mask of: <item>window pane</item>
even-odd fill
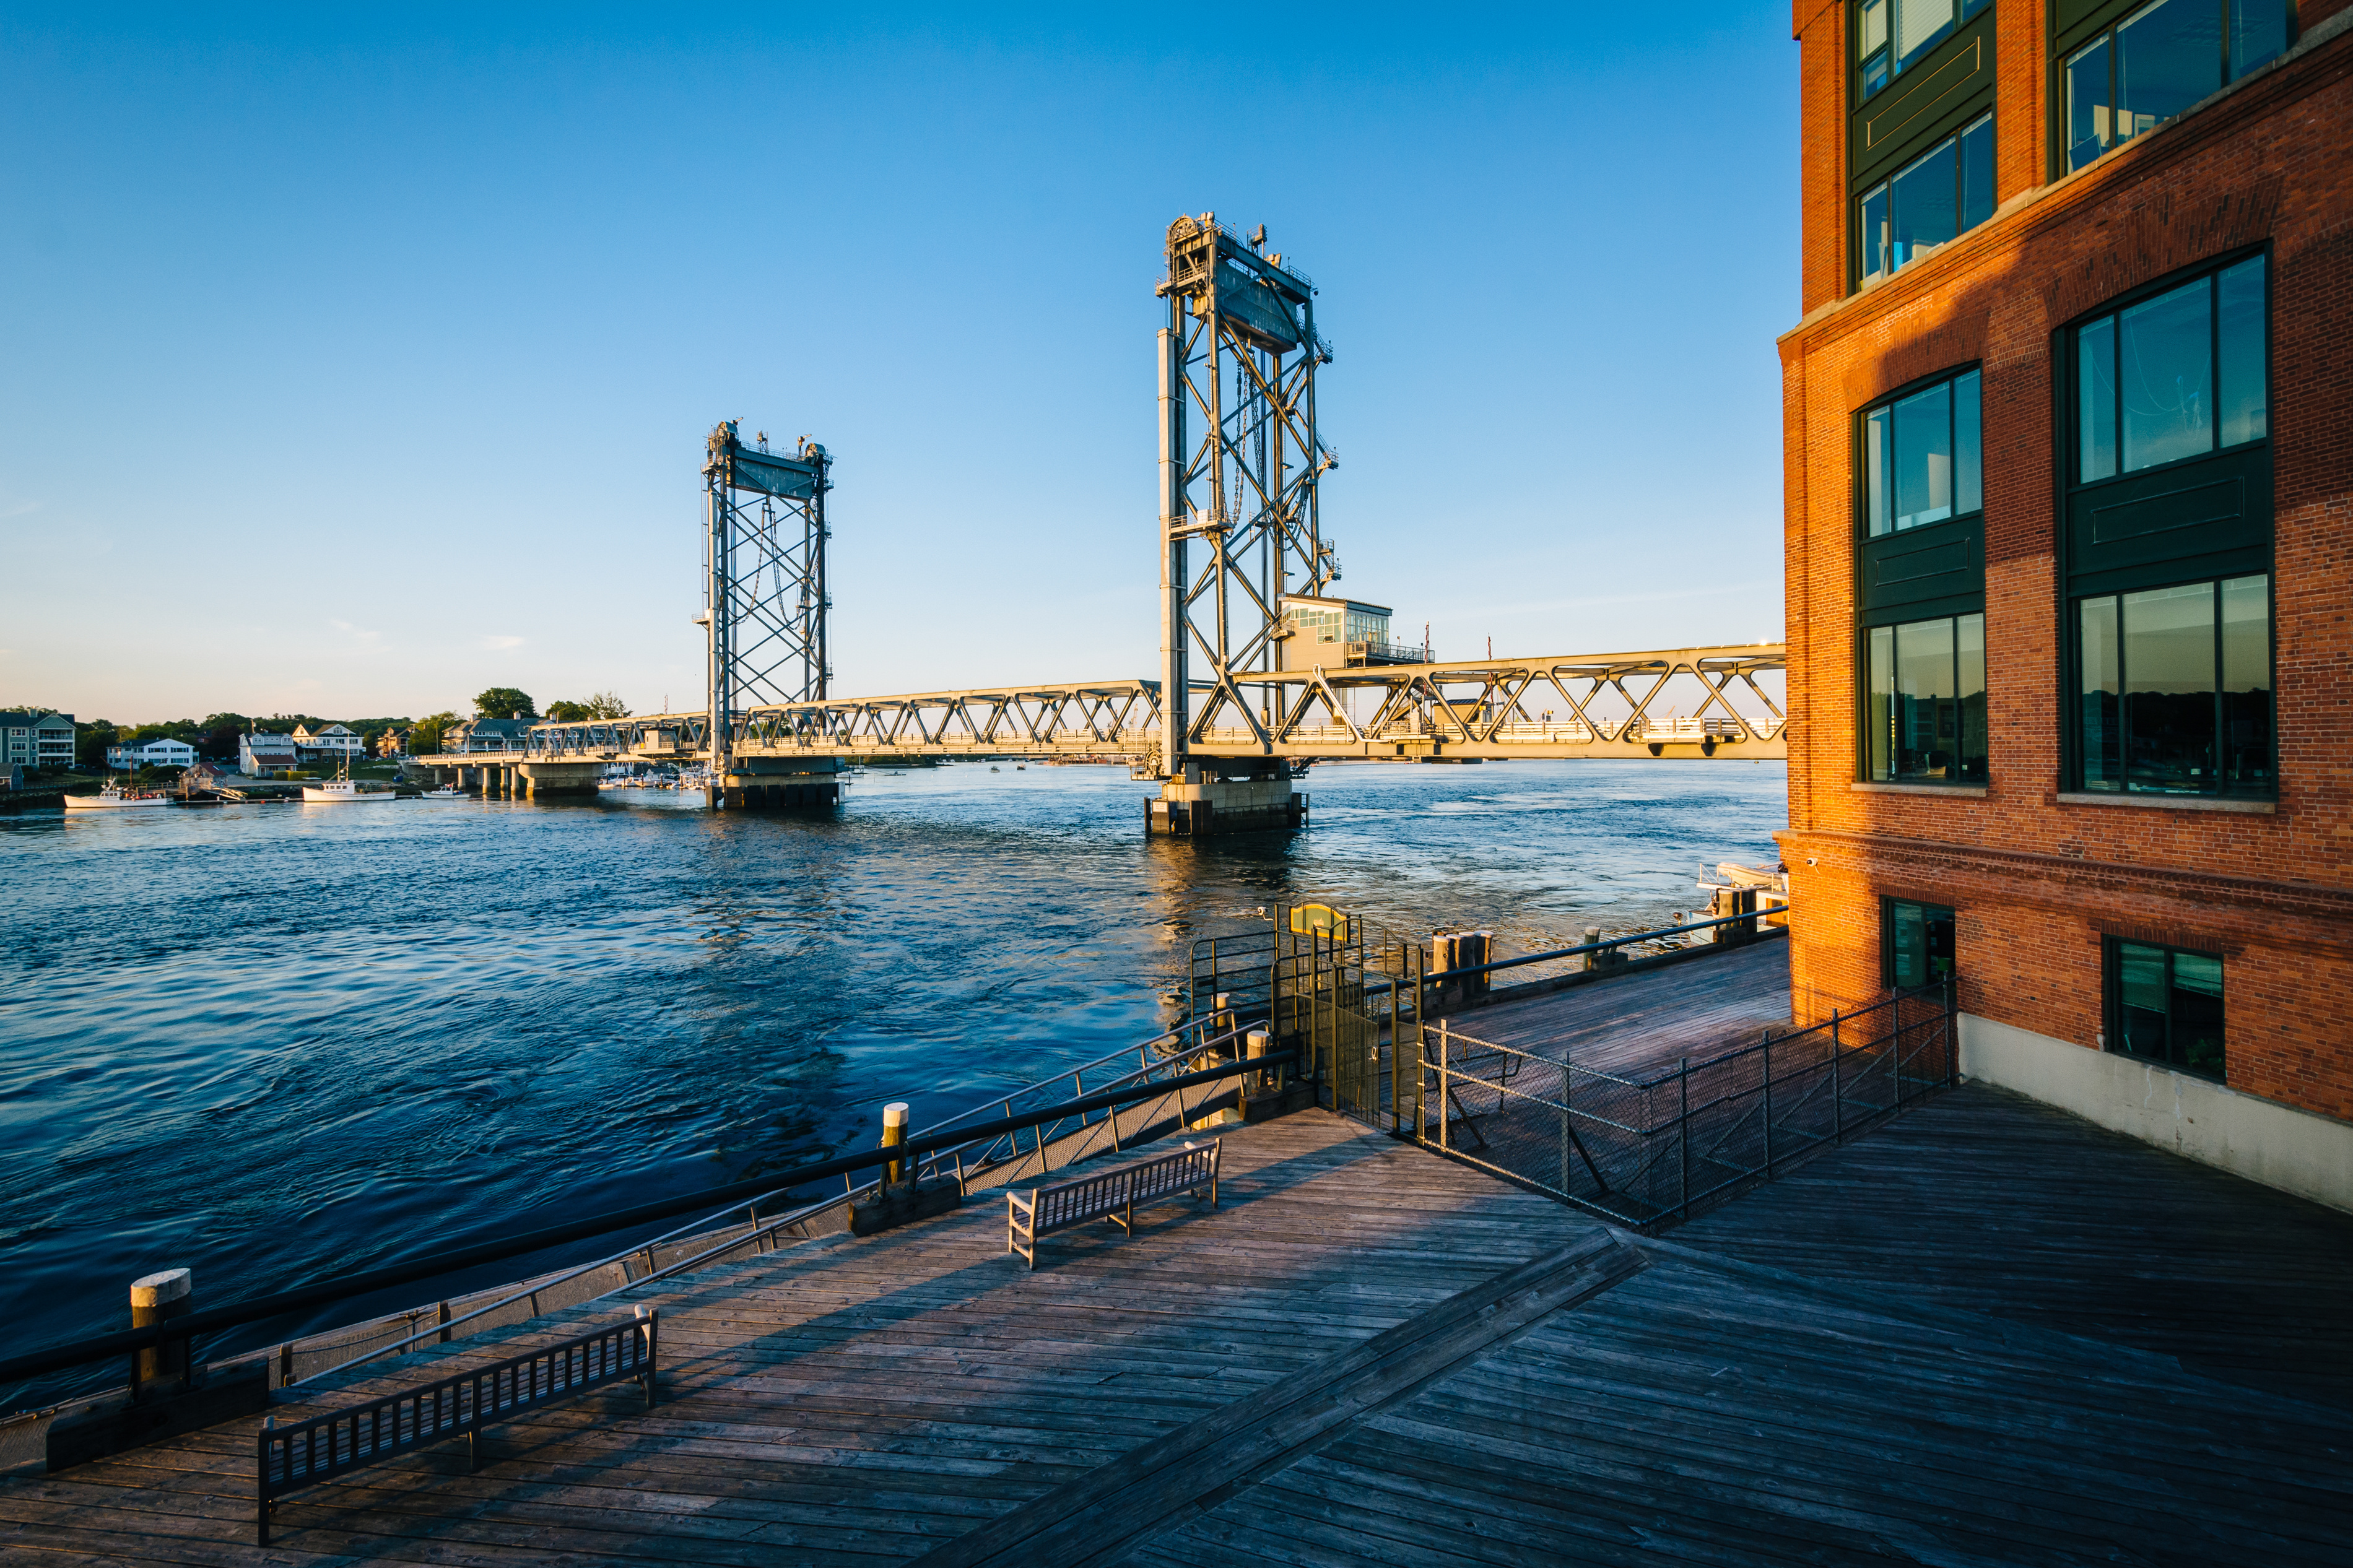
[[[1899,174],[1891,182],[1889,263],[1896,270],[1926,252],[1950,241],[1957,235],[1956,142],[1948,141]]]
[[[1985,616],[1981,614],[1958,616],[1956,623],[1959,717],[1958,774],[1964,781],[1983,784],[1988,773],[1988,740],[1985,671]]]
[[[2104,34],[2100,41],[2073,56],[2065,65],[2067,166],[2071,171],[2088,163],[2110,144],[2112,135],[2108,41]]]
[[[2212,0],[2158,0],[2125,21],[2116,30],[2116,139],[2121,141],[2155,128],[2219,89],[2221,68],[2219,8]]]
[[[1862,203],[1861,237],[1861,266],[1862,281],[1872,281],[1892,270],[1891,238],[1888,212],[1888,189],[1883,184],[1868,194]]]
[[[1991,217],[1995,207],[1994,153],[1991,116],[1987,116],[1963,131],[1959,139],[1960,175],[1961,187],[1959,229],[1963,233]]]
[[[2220,1079],[2224,1076],[2222,963],[2219,957],[2177,952],[2172,953],[2172,987],[2169,1001],[2169,1059],[2187,1070]]]
[[[2274,720],[2267,575],[2257,575],[2225,581],[2221,586],[2221,617],[2223,788],[2234,792],[2268,795],[2275,788],[2273,769]]]
[[[1869,631],[1869,660],[1866,714],[1869,775],[1873,781],[1887,782],[1893,778],[1891,751],[1894,724],[1894,627],[1881,626]]]
[[[2081,676],[2079,695],[2084,787],[2087,790],[2116,790],[2122,784],[2121,749],[2120,676],[2116,598],[2108,597],[2084,601],[2079,605]]]
[[[1863,71],[1863,90],[1866,100],[1884,88],[1889,79],[1888,75],[1889,57],[1883,50],[1874,56],[1865,64]]]
[[[2115,1047],[2127,1054],[2162,1060],[2167,1056],[2166,1037],[2170,1007],[2166,950],[2126,942],[2116,944],[2120,1037]]]
[[[2115,318],[2109,316],[2079,330],[2077,371],[2080,409],[2079,482],[2088,482],[2111,477],[2116,473]]]
[[[1864,440],[1866,476],[1865,516],[1869,537],[1878,537],[1890,531],[1888,479],[1893,426],[1892,408],[1874,409],[1866,416]]]
[[[1960,11],[1960,19],[1964,23],[1972,18],[1990,4],[1992,0],[1962,0]]]
[[[1957,378],[1953,384],[1955,504],[1956,514],[1967,514],[1982,509],[1981,415],[1981,374],[1973,371]]]
[[[2230,0],[2230,79],[2233,80],[2284,53],[2286,46],[2286,0]]]
[[[1894,529],[1901,531],[1949,519],[1953,515],[1952,384],[1946,383],[1904,399],[1894,405]]]
[[[1927,982],[1926,935],[1923,907],[1917,904],[1899,901],[1890,905],[1892,963],[1892,984],[1898,988],[1916,987]]]
[[[2118,371],[2122,390],[2122,449],[2124,471],[2129,472],[2213,449],[2211,386],[2211,282],[2202,279],[2119,313],[2118,321]]]
[[[2139,792],[2195,793],[2217,789],[2214,584],[2209,583],[2121,595],[2127,787]]]
[[[2221,445],[2229,446],[2263,438],[2267,435],[2266,363],[2263,259],[2258,257],[2222,271],[2218,281],[2218,410]]]
[[[1899,626],[1895,638],[1897,771],[1900,776],[1925,779],[1949,779],[1955,776],[1958,744],[1958,728],[1952,620],[1941,619]]]
[[[1911,68],[1919,58],[1953,31],[1954,0],[1891,0],[1894,6],[1898,72]]]
[[[1865,0],[1860,9],[1857,51],[1858,60],[1866,59],[1887,42],[1887,14],[1889,0]]]

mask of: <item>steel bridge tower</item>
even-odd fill
[[[828,659],[827,517],[830,460],[824,447],[803,437],[791,457],[768,452],[764,434],[747,448],[734,421],[717,425],[708,438],[705,466],[707,675],[711,805],[743,805],[744,788],[760,789],[770,765],[753,762],[739,770],[731,745],[745,710],[758,705],[820,701],[828,697],[831,671]]]
[[[1158,332],[1163,736],[1154,770],[1166,783],[1163,804],[1182,798],[1236,775],[1269,782],[1289,771],[1274,755],[1283,699],[1280,687],[1250,677],[1279,668],[1286,594],[1322,595],[1341,574],[1320,528],[1320,484],[1336,460],[1316,431],[1315,374],[1333,354],[1315,331],[1313,282],[1296,267],[1266,251],[1263,226],[1246,239],[1205,215],[1179,216],[1166,232],[1166,324]],[[1195,760],[1191,747],[1212,729],[1249,731],[1261,752],[1256,758]],[[1225,815],[1292,813],[1287,781],[1279,804],[1267,790],[1228,795]]]

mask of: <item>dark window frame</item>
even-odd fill
[[[1897,989],[1895,963],[1896,907],[1907,904],[1923,911],[1924,924],[1933,923],[1926,919],[1929,911],[1941,911],[1953,930],[1953,952],[1947,955],[1946,975],[1957,976],[1957,911],[1954,907],[1932,904],[1921,900],[1883,895],[1880,900],[1881,932],[1881,971],[1883,987]],[[1933,976],[1923,984],[1936,984],[1943,976]],[[1934,955],[1932,951],[1927,956],[1929,966],[1934,968]]]
[[[2064,439],[2059,443],[2062,489],[2069,498],[2097,489],[2120,486],[2151,475],[2207,461],[2222,455],[2269,446],[2273,438],[2275,274],[2268,242],[2210,258],[2110,299],[2068,321],[2060,330],[2062,372],[2055,379],[2063,384],[2067,423]],[[2116,471],[2095,479],[2083,479],[2080,332],[2106,320],[2120,322],[2125,311],[2203,281],[2209,286],[2209,374],[2219,383],[2221,363],[2219,281],[2222,274],[2258,258],[2264,262],[2262,311],[2263,331],[2265,434],[2228,447],[2221,444],[2218,408],[2215,444],[2205,452],[2127,470],[2123,462],[2123,378],[2118,374],[2112,424],[2118,445]]]
[[[1939,51],[1978,15],[1991,7],[1992,0],[1947,0],[1948,21],[1939,37],[1927,46],[1923,57],[1910,68],[1903,68],[1897,55],[1897,31],[1894,0],[1877,0],[1888,7],[1888,35],[1879,52],[1886,58],[1886,69],[1878,87],[1869,86],[1869,65],[1862,50],[1864,13],[1873,0],[1849,0],[1846,47],[1846,67],[1849,77],[1849,103],[1859,106],[1897,84],[1906,72],[1928,68]]]
[[[2079,22],[2062,29],[2058,9],[2054,6],[2048,29],[2046,158],[2048,179],[2056,180],[2074,172],[2069,165],[2067,72],[2069,61],[2103,40],[2109,46],[2107,108],[2115,110],[2117,60],[2116,36],[2119,28],[2147,8],[2151,0],[2120,0],[2117,4],[2094,9],[2105,12],[2105,19],[2088,27]],[[2216,92],[2240,79],[2230,75],[2229,0],[2213,0],[2220,23],[2218,41],[2220,62]],[[2282,0],[2284,20],[2283,52],[2295,48],[2300,37],[2297,0]],[[2112,138],[2106,146],[2079,167],[2085,167],[2179,119],[2179,113],[2133,137],[2119,141]]]
[[[1999,208],[1998,180],[1999,147],[1996,142],[1995,111],[1989,107],[1851,197],[1853,235],[1852,288],[1856,290],[1887,282],[1902,272],[1926,260],[1987,223]],[[1865,215],[1874,196],[1884,198],[1892,219],[1895,183],[1909,172],[1948,147],[1952,150],[1954,171],[1953,211],[1957,224],[1952,237],[1937,243],[1934,251],[1873,272],[1866,265],[1873,244]],[[1971,222],[1967,206],[1970,166],[1962,143],[1982,125],[1986,130],[1985,155],[1989,160],[1989,197],[1982,214]]]
[[[2228,956],[2220,952],[2113,936],[2102,937],[2103,1031],[2105,1052],[2219,1084],[2228,1085]],[[2170,994],[2177,955],[2213,961],[2221,973],[2217,1007],[2221,1015],[2223,1043],[2220,1070],[2210,1070],[2188,1062],[2186,1049],[2177,1052],[2170,1013]],[[2150,950],[2165,954],[2168,1005],[2166,1051],[2162,1058],[2147,1057],[2125,1048],[2123,950],[2128,946]]]
[[[1857,743],[1853,778],[1860,783],[1894,782],[1926,788],[1984,789],[1988,778],[1954,776],[1947,779],[1873,779],[1871,760],[1872,722],[1871,636],[1877,629],[1985,614],[1982,541],[1985,528],[1984,440],[1984,363],[1975,360],[1950,365],[1892,389],[1855,409],[1851,417],[1852,497],[1851,552],[1854,571],[1853,712]],[[1875,536],[1871,533],[1869,451],[1871,416],[1941,384],[1951,385],[1976,375],[1979,396],[1978,423],[1979,451],[1978,506],[1934,522]],[[1878,552],[1893,548],[1947,552],[1958,563],[1954,570],[1929,580],[1944,591],[1926,597],[1878,605],[1869,579]],[[1952,415],[1957,457],[1958,408]]]
[[[2276,801],[2278,795],[2279,755],[2276,613],[2277,578],[2266,573],[2243,574],[2265,579],[2266,682],[2272,703],[2266,765],[2267,787],[2225,787],[2205,790],[2137,790],[2131,787],[2130,736],[2125,728],[2129,710],[2119,700],[2119,779],[2116,785],[2094,784],[2085,774],[2086,751],[2083,737],[2083,606],[2098,600],[2116,600],[2121,618],[2123,599],[2131,594],[2184,587],[2211,587],[2214,597],[2214,695],[2217,780],[2222,776],[2228,692],[2223,679],[2225,624],[2221,618],[2222,585],[2242,578],[2200,576],[2148,587],[2081,594],[2066,600],[2065,640],[2070,682],[2063,723],[2069,742],[2070,786],[2072,792],[2115,799],[2134,799]],[[2120,634],[2117,653],[2120,697],[2130,679]]]
[[[2055,434],[2052,470],[2062,562],[2054,576],[2054,604],[2062,656],[2055,662],[2059,689],[2061,778],[2064,790],[2126,800],[2138,792],[2086,790],[2081,704],[2084,654],[2080,608],[2086,600],[2259,574],[2268,577],[2270,671],[2273,703],[2269,793],[2215,792],[2208,795],[2168,794],[2161,798],[2276,799],[2282,746],[2277,680],[2279,588],[2271,506],[2269,458],[2276,441],[2276,264],[2268,240],[2207,258],[2108,298],[2054,328],[2052,342],[2057,373],[2052,378]],[[2083,469],[2079,331],[2200,279],[2216,280],[2221,273],[2257,257],[2263,259],[2264,436],[2229,447],[2221,446],[2219,409],[2215,447],[2206,452],[2127,471],[2123,468],[2121,408],[2116,415],[2117,472],[2089,483],[2077,479]],[[2073,518],[2104,493],[2124,494],[2153,479],[2159,483],[2204,465],[2231,465],[2251,458],[2262,459],[2262,546],[2205,552],[2116,570],[2090,566],[2076,559]],[[2219,309],[2211,309],[2210,363],[2218,384],[2221,373]]]

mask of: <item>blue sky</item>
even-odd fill
[[[615,688],[638,710],[701,700],[697,466],[714,421],[822,440],[836,457],[834,665],[844,694],[1151,673],[1155,660],[1153,338],[1162,231],[1182,211],[1256,226],[1314,276],[1335,360],[1319,383],[1321,422],[1341,458],[1324,502],[1351,594],[1396,605],[1399,633],[1430,623],[1440,657],[1583,652],[1780,637],[1779,405],[1774,337],[1798,315],[1796,59],[1785,5],[1210,11],[1181,31],[1147,7],[1003,13],[793,9],[21,7],[0,20],[0,698],[133,721],[227,710],[421,715],[495,683],[550,700]]]

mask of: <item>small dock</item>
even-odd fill
[[[252,1434],[241,1424],[0,1488],[0,1547],[28,1563],[606,1564],[1544,1563],[2345,1563],[2353,1539],[2353,1219],[2205,1170],[1992,1089],[1963,1087],[1656,1241],[1640,1237],[1322,1110],[1227,1131],[1224,1205],[1213,1213],[1179,1201],[1141,1213],[1132,1238],[1107,1226],[1049,1238],[1034,1274],[1006,1255],[1000,1198],[874,1238],[827,1237],[643,1289],[662,1309],[663,1404],[598,1393],[496,1430],[474,1475],[459,1444],[388,1461],[288,1499],[267,1552],[252,1547]],[[294,1417],[596,1320],[562,1315],[300,1390]]]

